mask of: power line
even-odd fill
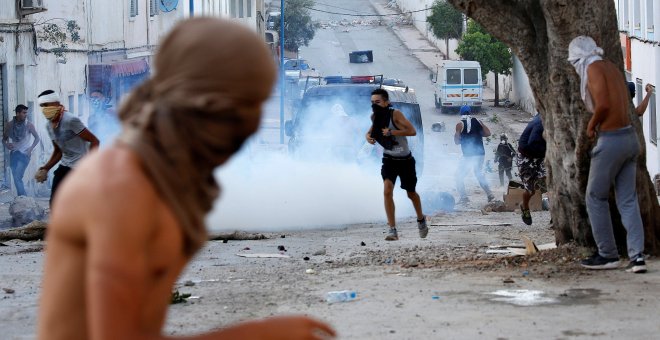
[[[345,8],[337,6],[331,5],[317,1],[316,0],[315,5],[327,6],[325,7],[335,8],[343,10],[350,11],[356,13],[364,14],[366,13],[362,13],[354,11],[353,9]]]
[[[409,14],[428,10],[429,9],[424,9],[413,11],[409,11],[400,13],[388,14],[360,14],[342,13],[327,11],[322,10],[304,6],[302,7],[313,11],[331,14],[348,16],[361,17],[378,17],[397,16],[405,14]]]

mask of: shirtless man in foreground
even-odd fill
[[[185,266],[203,245],[207,236],[203,220],[220,190],[213,177],[213,170],[228,159],[259,126],[262,102],[269,96],[275,77],[275,69],[264,43],[254,33],[238,24],[211,18],[199,18],[181,22],[164,40],[155,59],[155,75],[137,88],[120,111],[123,130],[114,145],[88,155],[75,170],[77,174],[65,180],[54,202],[48,230],[44,278],[37,338],[45,340],[107,339],[136,340],[166,339],[161,333],[170,300],[173,284]],[[243,323],[188,339],[322,339],[334,336],[334,331],[325,324],[303,316],[287,316]]]
[[[638,203],[636,189],[636,162],[640,152],[640,147],[635,130],[631,125],[630,101],[627,92],[627,87],[622,71],[611,62],[602,59],[603,50],[597,46],[592,38],[585,36],[578,36],[569,45],[569,56],[568,61],[572,63],[581,79],[581,96],[588,110],[593,113],[587,127],[588,138],[598,137],[597,143],[591,152],[591,162],[586,195],[586,204],[593,235],[598,248],[597,253],[581,262],[582,266],[591,269],[611,269],[619,267],[619,257],[615,241],[608,202],[611,185],[615,185],[616,200],[623,224],[627,232],[627,245],[630,262],[627,268],[629,272],[640,273],[647,272],[643,255],[644,233]]]

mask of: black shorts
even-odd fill
[[[409,192],[414,192],[416,187],[417,180],[414,157],[410,155],[406,157],[400,158],[384,155],[382,160],[381,175],[383,180],[388,179],[395,185],[397,177],[401,177],[401,188]]]

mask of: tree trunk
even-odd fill
[[[495,84],[494,88],[495,94],[494,101],[495,99],[494,105],[495,107],[499,107],[499,80],[498,73],[496,72],[494,72],[495,78]]]
[[[445,38],[446,46],[446,54],[445,59],[448,60],[450,59],[449,44],[449,38]]]
[[[594,2],[590,1],[543,0],[494,1],[488,0],[447,0],[451,4],[478,22],[495,37],[508,45],[521,61],[529,77],[530,84],[536,99],[536,107],[543,119],[547,144],[546,163],[548,172],[547,183],[552,196],[550,204],[557,243],[561,244],[572,241],[585,245],[594,245],[585,204],[585,195],[590,162],[589,152],[593,145],[586,135],[586,126],[591,114],[587,111],[579,94],[579,78],[573,68],[567,61],[567,46],[573,38],[579,35],[590,35],[605,52],[604,57],[618,65],[623,73],[623,60],[613,1]],[[646,252],[657,255],[660,250],[660,210],[650,177],[646,169],[645,144],[640,120],[635,118],[631,102],[630,109],[631,121],[637,132],[641,147],[641,154],[638,159],[637,188],[640,209],[645,230]],[[620,220],[615,215],[615,233],[622,228]]]

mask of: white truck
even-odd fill
[[[446,113],[459,110],[462,105],[469,105],[475,111],[479,111],[483,103],[483,90],[480,64],[476,61],[454,61],[448,60],[438,67],[435,74],[431,74],[431,80],[436,83],[435,90],[435,104],[436,108],[440,108],[442,113]]]

